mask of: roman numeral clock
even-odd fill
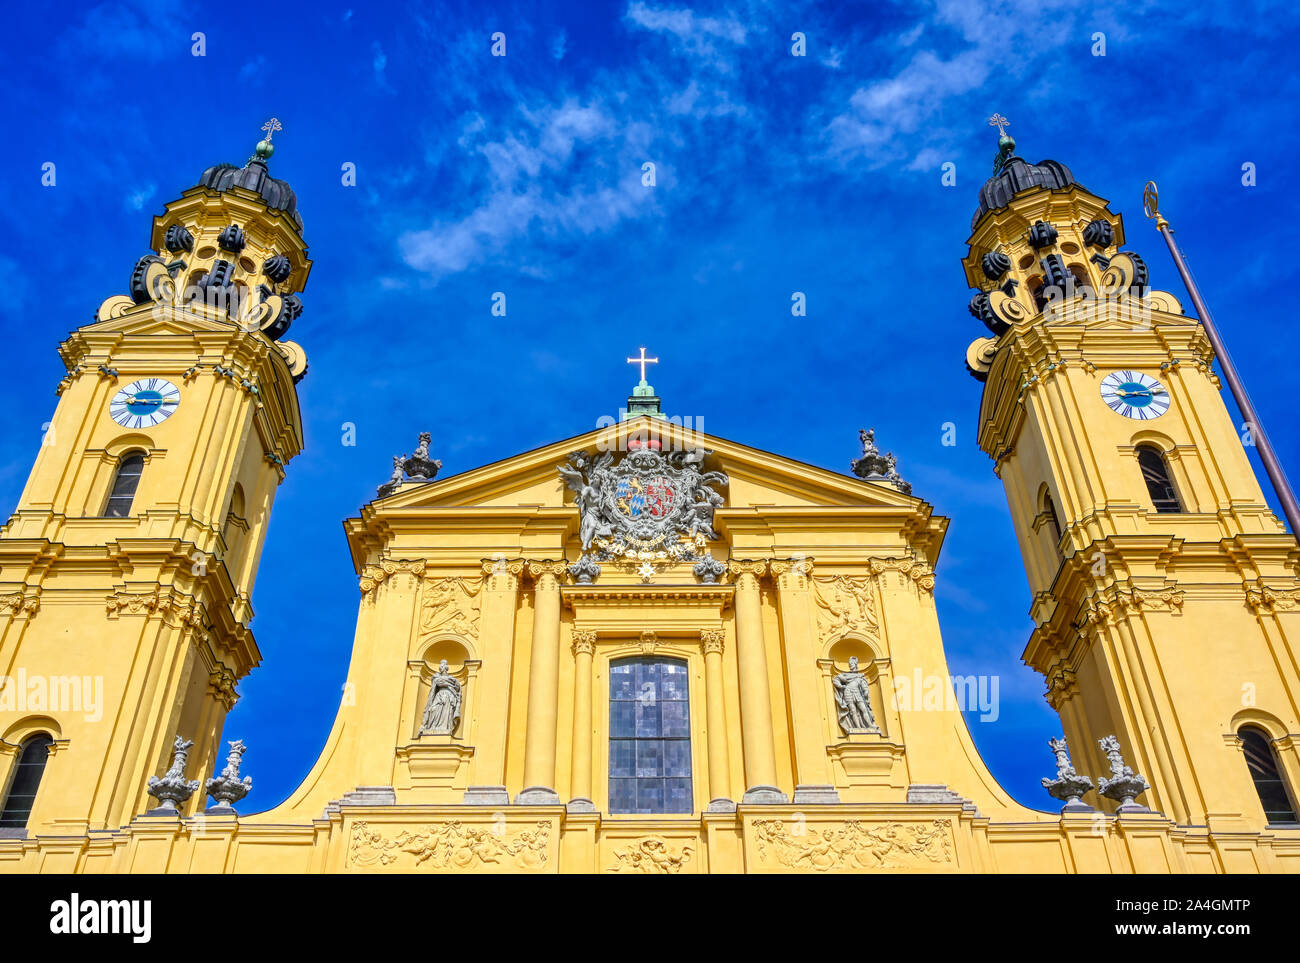
[[[115,394],[110,403],[109,412],[114,421],[123,427],[136,429],[155,426],[165,420],[177,409],[180,398],[179,388],[162,378],[145,378],[133,382],[123,387]]]
[[[1164,414],[1171,407],[1167,389],[1155,377],[1139,372],[1126,370],[1109,373],[1101,382],[1100,389],[1103,400],[1115,412],[1134,420],[1151,420]]]

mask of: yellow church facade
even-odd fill
[[[69,371],[21,503],[0,538],[0,871],[12,873],[1065,873],[1300,872],[1300,701],[1300,550],[1267,505],[1220,393],[1203,330],[1171,294],[1149,289],[1140,257],[1124,250],[1123,221],[1055,161],[1030,166],[1007,149],[980,198],[965,263],[974,313],[990,330],[967,350],[967,367],[983,384],[979,439],[1004,484],[1033,592],[1026,663],[1041,673],[1066,738],[1040,750],[1061,812],[1036,811],[1015,802],[981,760],[961,712],[990,696],[987,677],[953,678],[945,658],[933,591],[947,522],[907,485],[867,432],[851,475],[832,472],[696,431],[664,416],[643,373],[622,421],[444,479],[425,438],[345,530],[359,589],[353,653],[337,716],[317,763],[287,800],[264,813],[240,813],[242,744],[222,742],[237,683],[260,662],[249,600],[276,487],[304,442],[295,384],[307,373],[304,350],[285,338],[310,268],[292,191],[269,175],[267,142],[244,168],[215,167],[160,216],[130,285],[60,347]]]

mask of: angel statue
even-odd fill
[[[444,659],[439,662],[438,672],[431,679],[429,695],[423,715],[420,734],[453,734],[460,720],[460,711],[462,699],[461,683],[450,673],[448,661]]]
[[[691,506],[692,515],[689,526],[690,535],[700,533],[710,540],[717,540],[718,536],[713,527],[715,510],[724,504],[724,498],[719,494],[711,489],[702,486],[696,493],[697,499]]]
[[[583,553],[589,552],[595,538],[609,537],[613,532],[612,526],[601,517],[601,483],[613,455],[606,453],[594,461],[590,460],[585,452],[578,451],[569,455],[569,464],[557,466],[566,486],[575,493],[575,500],[580,513],[580,524],[579,535]]]

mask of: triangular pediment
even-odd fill
[[[115,315],[86,326],[79,330],[87,333],[102,334],[119,333],[132,336],[181,336],[206,332],[230,334],[236,333],[240,329],[233,322],[214,319],[182,308],[151,303],[139,304],[129,303],[131,299],[121,296],[109,299],[101,310]]]
[[[1162,326],[1180,326],[1195,327],[1200,321],[1184,314],[1182,305],[1174,296],[1164,291],[1150,290],[1144,297],[1094,298],[1079,297],[1059,305],[1044,317],[1043,326],[1047,328],[1085,328],[1091,331],[1131,331],[1149,329],[1157,322]]]
[[[426,483],[408,482],[391,495],[374,501],[367,508],[377,514],[417,509],[484,508],[559,508],[573,505],[573,498],[558,470],[572,451],[582,450],[594,455],[612,450],[616,461],[626,453],[628,438],[639,438],[651,430],[660,434],[664,451],[703,448],[711,451],[702,468],[727,474],[728,484],[720,487],[727,509],[803,508],[893,508],[909,515],[923,503],[889,485],[861,480],[714,436],[656,422],[648,418],[639,418],[577,436],[456,475]]]

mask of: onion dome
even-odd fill
[[[979,205],[972,219],[972,231],[986,212],[1006,206],[1016,194],[1032,188],[1061,189],[1078,183],[1065,165],[1053,160],[1044,160],[1035,165],[1029,163],[1014,154],[1015,140],[1004,133],[999,140],[999,154],[994,164],[994,173],[981,188],[979,194]]]
[[[297,199],[295,193],[286,181],[275,178],[268,173],[267,161],[273,152],[273,145],[267,139],[258,143],[254,154],[242,168],[229,164],[218,164],[206,169],[200,177],[198,186],[224,192],[233,187],[241,187],[260,195],[270,210],[282,211],[292,218],[301,232],[303,228],[303,222],[297,210]]]

